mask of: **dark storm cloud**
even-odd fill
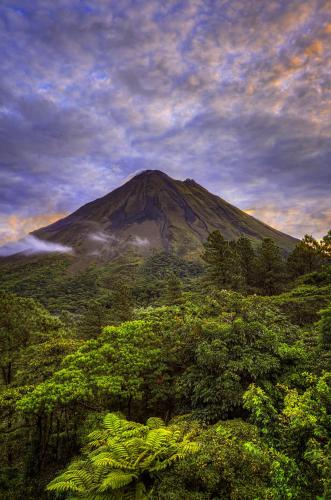
[[[321,0],[260,2],[256,0],[226,1],[189,0],[185,1],[110,0],[38,0],[31,2],[4,0],[0,6],[0,46],[2,55],[0,81],[0,241],[20,236],[40,223],[45,223],[114,188],[130,173],[143,168],[159,168],[178,178],[194,177],[215,192],[264,220],[298,236],[307,231],[323,235],[330,225],[331,81],[330,73],[331,11],[330,2]]]

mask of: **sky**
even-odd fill
[[[55,221],[88,202],[109,192],[134,173],[146,169],[159,169],[178,179],[193,178],[214,193],[276,228],[298,237],[311,232],[316,238],[324,235],[331,227],[331,0],[325,0],[23,0],[0,0],[0,244],[21,238],[30,231]]]

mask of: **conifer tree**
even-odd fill
[[[323,237],[320,244],[321,252],[324,258],[328,260],[329,262],[331,259],[331,230],[329,230],[327,234]]]
[[[272,295],[278,293],[282,290],[285,280],[286,275],[285,272],[285,266],[279,248],[271,238],[265,238],[262,243],[257,255],[256,266],[256,275],[257,283],[264,295]]]
[[[241,236],[236,243],[236,248],[239,255],[242,272],[245,282],[247,288],[254,286],[255,280],[255,267],[256,269],[255,253],[251,242],[246,236]]]
[[[180,280],[178,276],[174,273],[170,273],[167,277],[165,281],[165,287],[164,296],[163,300],[166,305],[175,305],[179,303],[182,295],[182,285]]]
[[[243,282],[242,270],[239,256],[237,252],[235,244],[224,239],[221,233],[217,230],[210,233],[204,245],[204,252],[202,256],[203,259],[206,263],[206,282],[221,289],[238,289],[242,288]]]
[[[287,261],[287,265],[288,271],[290,276],[294,278],[304,274],[309,273],[320,270],[323,260],[322,256],[321,247],[317,240],[310,235],[306,234],[302,240],[298,243],[292,252],[289,256]]]

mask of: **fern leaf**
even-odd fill
[[[104,480],[100,486],[99,491],[106,491],[110,489],[114,490],[115,489],[119,489],[130,484],[133,480],[138,479],[136,475],[130,473],[126,473],[122,471],[112,471]]]
[[[161,428],[157,429],[153,429],[149,431],[146,437],[146,444],[150,446],[153,449],[159,449],[164,446],[165,446],[171,437],[172,433],[168,430],[166,429]]]
[[[152,417],[147,420],[146,425],[147,425],[149,429],[154,429],[163,428],[166,426],[164,421],[160,418],[156,417]]]
[[[104,452],[99,454],[92,457],[91,459],[92,461],[97,467],[104,466],[113,467],[111,468],[125,469],[129,467],[129,464],[124,460],[118,460],[113,457],[111,453],[107,452]]]

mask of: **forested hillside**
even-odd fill
[[[0,497],[5,500],[66,498],[107,499],[221,500],[266,499],[331,499],[331,230],[320,242],[307,235],[286,258],[274,240],[267,238],[255,246],[244,236],[232,241],[226,240],[218,230],[208,235],[201,258],[190,260],[165,252],[143,257],[126,255],[109,262],[69,271],[72,257],[32,257],[4,259],[0,266],[0,352],[1,356],[0,431],[1,458]]]

